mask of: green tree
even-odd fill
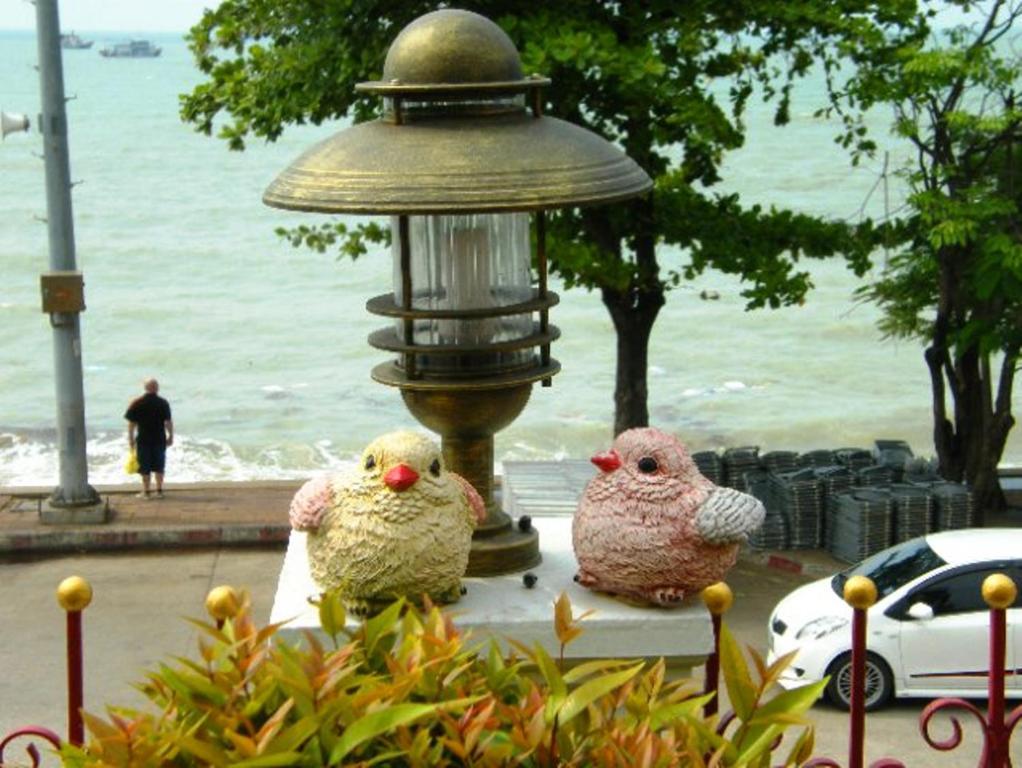
[[[895,58],[878,67],[867,45],[855,52],[861,67],[836,101],[851,128],[863,110],[883,104],[894,109],[893,133],[912,146],[911,160],[900,170],[909,192],[905,209],[879,230],[896,252],[860,294],[883,308],[881,327],[888,335],[922,340],[931,383],[935,449],[943,477],[972,485],[981,514],[1005,507],[996,471],[1013,424],[1012,395],[1022,341],[1022,190],[1022,62],[1010,36],[1022,13],[1022,3],[997,0],[981,3],[954,1],[924,6],[916,23],[929,33],[901,49]],[[929,30],[942,17],[934,11],[951,7],[971,14],[972,22],[943,30]]]
[[[747,309],[801,302],[811,285],[807,273],[798,269],[800,259],[843,252],[860,275],[867,267],[869,247],[842,224],[773,208],[743,207],[736,195],[714,194],[724,153],[743,145],[745,109],[750,98],[774,98],[776,123],[786,123],[792,84],[820,61],[835,62],[835,42],[868,37],[877,49],[890,47],[883,29],[896,29],[915,12],[915,0],[757,0],[673,2],[662,0],[566,0],[551,4],[488,0],[470,0],[459,5],[494,19],[521,50],[525,72],[540,72],[553,79],[545,112],[585,126],[620,145],[657,181],[653,194],[610,208],[559,211],[549,224],[551,268],[566,284],[599,291],[617,332],[614,432],[647,424],[647,355],[650,333],[668,291],[710,267],[743,277]],[[206,80],[182,98],[182,118],[208,134],[215,130],[236,150],[251,136],[276,139],[288,124],[323,121],[350,115],[357,120],[370,119],[379,105],[355,98],[354,83],[379,77],[388,44],[406,23],[435,7],[432,3],[361,0],[224,0],[192,29],[188,40]],[[291,241],[324,249],[337,243],[351,257],[365,252],[367,241],[385,237],[380,227],[350,227],[337,223],[292,229]]]

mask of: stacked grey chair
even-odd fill
[[[789,531],[788,520],[773,495],[770,473],[762,469],[746,473],[746,479],[749,493],[754,496],[762,502],[766,511],[764,521],[760,528],[751,534],[748,541],[751,548],[758,549],[787,549],[789,545]]]
[[[754,446],[733,448],[725,450],[723,457],[724,472],[725,476],[724,484],[730,487],[743,492],[747,490],[745,475],[750,472],[758,470],[760,465],[759,458],[759,448]]]
[[[852,490],[831,497],[829,504],[827,548],[834,557],[849,562],[857,562],[888,546],[891,540],[893,517],[893,500],[891,492],[885,489],[865,488]]]
[[[813,468],[809,467],[795,471],[769,475],[771,496],[786,520],[789,534],[789,546],[793,549],[815,548],[820,546],[822,533],[821,485]]]
[[[720,457],[716,451],[707,450],[693,453],[692,458],[701,474],[715,484],[720,485],[724,485],[724,471],[722,462]]]
[[[891,485],[890,489],[892,497],[894,510],[893,528],[891,543],[898,543],[931,532],[934,528],[934,500],[928,489],[917,485],[900,483]]]

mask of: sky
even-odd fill
[[[219,0],[59,0],[60,26],[64,31],[127,31],[184,32],[198,21],[204,8],[217,6]],[[35,30],[35,7],[27,0],[0,0],[0,30]]]
[[[216,6],[220,0],[59,0],[61,29],[65,31],[119,31],[184,32],[198,21],[204,8]],[[35,30],[35,8],[29,0],[0,0],[0,30]],[[966,18],[958,8],[946,8],[940,16],[944,24],[956,24]]]

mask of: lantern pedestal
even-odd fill
[[[487,516],[474,533],[468,568],[469,576],[492,576],[526,570],[540,564],[539,536],[535,529],[521,531],[514,527],[510,518],[501,508],[494,495],[494,434],[514,421],[528,403],[533,381],[504,381],[502,386],[483,379],[461,386],[452,381],[410,380],[393,362],[375,367],[372,377],[383,384],[400,387],[403,399],[409,410],[422,425],[441,435],[441,447],[446,467],[469,481],[484,500]],[[528,373],[530,378],[557,371],[556,360],[545,367]]]
[[[641,657],[651,659],[665,657],[677,675],[702,662],[711,651],[713,640],[711,617],[698,596],[678,607],[668,609],[630,605],[580,586],[572,580],[577,568],[571,545],[571,517],[546,517],[535,521],[544,542],[542,563],[532,571],[538,579],[533,589],[525,588],[521,574],[482,578],[465,578],[466,596],[450,607],[460,631],[472,631],[475,642],[484,643],[492,636],[507,650],[507,637],[530,646],[538,642],[555,658],[560,652],[554,629],[553,604],[562,592],[567,593],[576,615],[591,608],[594,613],[582,621],[583,634],[566,648],[567,659]],[[300,641],[306,629],[327,641],[319,627],[317,609],[307,601],[321,592],[313,583],[307,561],[306,534],[292,531],[269,621],[286,622],[279,634],[289,641]]]

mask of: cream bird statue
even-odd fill
[[[717,486],[700,474],[684,445],[674,437],[651,427],[624,431],[614,441],[612,450],[592,457],[601,472],[587,484],[573,520],[573,545],[579,568],[576,580],[586,587],[642,602],[668,607],[722,578],[736,562],[740,543],[762,523],[766,511],[756,498],[732,489]]]
[[[338,588],[347,609],[356,614],[366,616],[402,595],[417,603],[425,593],[433,602],[455,602],[462,594],[461,581],[467,566],[473,530],[485,517],[484,501],[464,478],[445,469],[440,451],[432,440],[415,432],[401,431],[378,436],[363,452],[358,469],[349,477],[326,476],[308,481],[295,495],[288,510],[292,528],[307,533],[308,560],[314,581],[325,590]]]

